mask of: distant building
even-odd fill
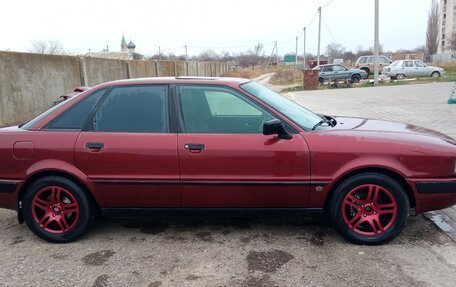
[[[456,32],[456,8],[455,4],[456,4],[454,0],[441,0],[439,10],[440,8],[440,20],[441,26],[439,30],[439,40],[440,38],[438,52],[441,53],[452,53],[451,44],[451,39],[454,32]]]
[[[111,52],[107,49],[105,49],[101,52],[89,52],[84,55],[90,57],[102,58],[106,58],[124,60],[133,60],[136,46],[131,40],[127,45],[124,35],[122,35],[121,44],[120,46],[121,50],[119,51],[115,51]]]

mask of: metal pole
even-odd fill
[[[303,30],[304,33],[303,38],[303,68],[305,71],[306,67],[306,27],[304,27]]]
[[[319,12],[319,20],[318,37],[318,48],[317,61],[317,65],[320,65],[320,48],[321,32],[321,8],[320,6],[318,10]]]
[[[159,59],[161,62],[162,59],[161,48],[159,45]]]
[[[279,62],[279,58],[278,47],[278,43],[277,41],[275,42],[276,48],[276,68],[278,71]]]
[[[298,58],[298,37],[296,37],[296,43],[295,58],[295,69],[297,68]]]
[[[379,77],[379,0],[375,0],[375,21],[374,42],[374,85],[378,85]]]
[[[188,58],[187,49],[187,45],[185,45],[185,58],[186,62]]]

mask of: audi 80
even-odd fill
[[[441,133],[408,124],[378,120],[316,114],[253,81],[233,78],[178,78],[150,78],[109,82],[86,90],[66,100],[26,123],[0,129],[0,207],[17,211],[19,223],[25,222],[36,235],[47,241],[61,243],[76,240],[88,230],[97,214],[109,217],[128,217],[167,213],[205,212],[234,214],[239,211],[302,214],[306,212],[325,212],[343,237],[357,244],[379,244],[387,242],[400,234],[411,211],[417,214],[456,205],[456,141]]]

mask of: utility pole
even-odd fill
[[[276,42],[272,50],[270,57],[268,59],[267,66],[266,64],[266,69],[267,69],[269,65],[274,54],[275,49],[276,51],[276,46],[277,44]]]
[[[374,85],[378,85],[379,77],[379,0],[375,0],[375,17],[374,46]]]
[[[188,58],[187,49],[187,45],[185,45],[185,59],[187,62]]]
[[[278,47],[278,43],[277,41],[275,42],[276,48],[276,68],[278,71],[279,62],[279,58]]]
[[[296,45],[295,60],[295,69],[297,69],[298,57],[298,37],[296,37]]]
[[[159,45],[159,59],[161,62],[162,59],[161,48]]]
[[[319,12],[319,20],[318,37],[318,47],[317,62],[317,66],[320,65],[320,48],[321,32],[321,5],[318,10]]]
[[[303,30],[304,34],[303,35],[303,69],[306,70],[306,27],[304,27]]]

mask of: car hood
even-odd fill
[[[333,117],[336,119],[337,123],[336,127],[328,128],[334,131],[359,132],[371,132],[377,135],[384,133],[387,134],[403,134],[411,136],[415,135],[436,137],[444,140],[452,144],[456,145],[456,141],[450,137],[440,132],[418,126],[404,123],[381,120],[362,118],[343,117],[337,116],[339,117]]]

